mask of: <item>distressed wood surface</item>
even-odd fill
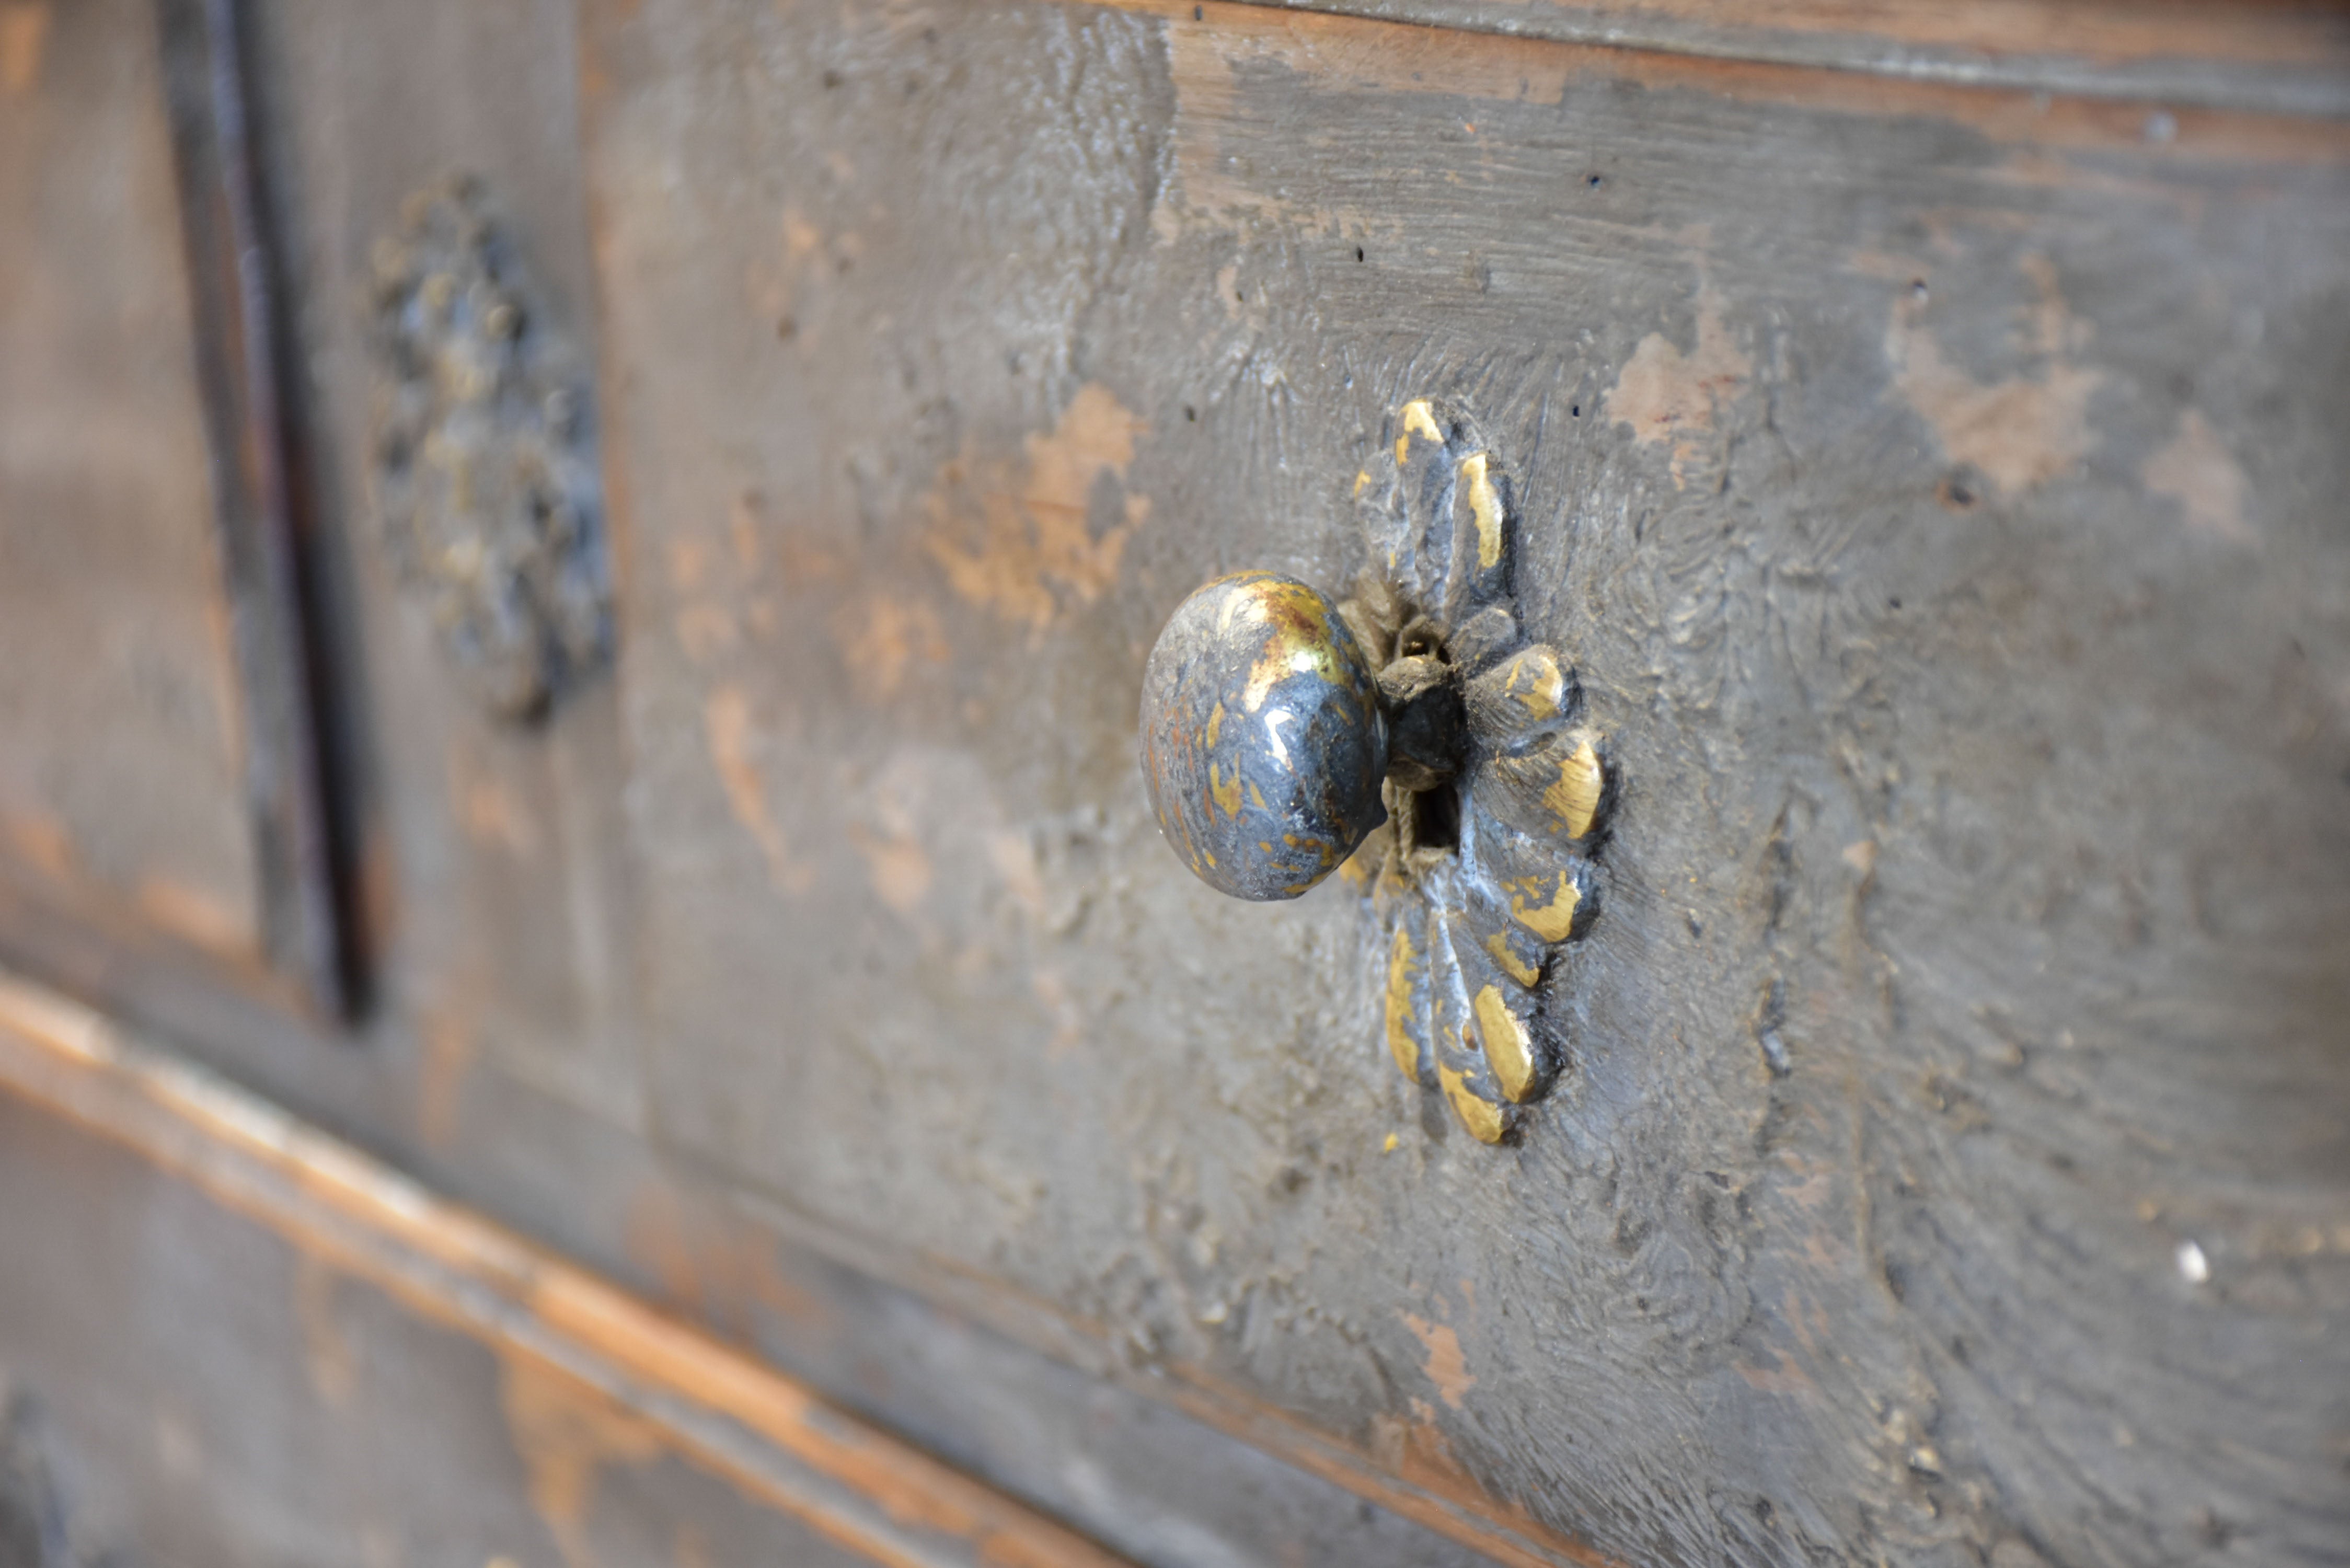
[[[615,514],[627,550],[623,670],[647,1060],[658,1135],[838,1231],[880,1236],[938,1268],[1004,1279],[1159,1366],[1284,1408],[1564,1555],[1579,1541],[1634,1561],[2131,1562],[2215,1552],[2317,1561],[2350,1523],[2342,1459],[2345,1063],[2345,547],[2339,528],[2349,131],[2327,121],[2060,97],[1199,5],[841,13],[655,0],[589,9],[584,55]],[[1361,908],[1340,890],[1270,910],[1216,900],[1158,842],[1132,772],[1136,680],[1158,621],[1200,579],[1246,565],[1343,583],[1346,486],[1394,404],[1422,391],[1463,398],[1524,477],[1530,630],[1574,656],[1627,777],[1599,934],[1555,983],[1574,1060],[1513,1151],[1478,1148],[1384,1064]]]
[[[1586,10],[1399,13],[1551,37],[1500,37],[1255,7],[644,4],[420,3],[249,6],[268,202],[292,301],[294,447],[319,530],[376,1006],[350,1050],[91,928],[27,930],[64,972],[244,1078],[857,1410],[1149,1562],[2324,1562],[2350,1531],[2345,982],[2350,555],[2341,526],[2350,209],[2340,69],[2313,14],[2078,8],[1947,16],[1638,6],[1637,34]],[[1395,401],[1426,391],[1466,398],[1525,483],[1531,631],[1575,659],[1627,775],[1600,935],[1549,1000],[1573,1023],[1568,1067],[1513,1149],[1477,1148],[1387,1062],[1365,919],[1341,883],[1278,911],[1217,901],[1158,842],[1132,763],[1141,660],[1169,608],[1206,576],[1261,564],[1341,587],[1357,557],[1345,489]],[[483,722],[385,568],[371,508],[362,283],[408,192],[462,168],[499,192],[558,329],[604,362],[599,410],[622,572],[619,670],[527,738]],[[462,1333],[431,1364],[486,1366]]]
[[[630,853],[619,805],[629,774],[613,683],[589,681],[534,732],[484,721],[388,565],[371,471],[366,300],[371,253],[411,192],[462,170],[483,179],[547,302],[544,327],[592,349],[597,332],[574,94],[578,59],[568,6],[555,0],[420,0],[394,10],[358,4],[248,6],[248,57],[267,200],[296,348],[287,394],[305,503],[314,514],[338,684],[335,720],[362,834],[362,936],[373,1005],[353,1039],[322,1039],[129,947],[45,931],[49,966],[320,1123],[341,1130],[919,1443],[1150,1564],[1285,1563],[1324,1552],[1367,1568],[1471,1561],[1406,1515],[1488,1542],[1503,1539],[1450,1503],[1391,1480],[1364,1456],[1272,1410],[1195,1391],[1121,1362],[1101,1334],[987,1277],[941,1272],[876,1236],[829,1230],[652,1138],[643,1103]]]
[[[1579,43],[1721,58],[1819,67],[1925,81],[2012,87],[2136,100],[2147,106],[2189,104],[2342,117],[2350,113],[2350,14],[2335,0],[2269,0],[2196,5],[2157,0],[2080,0],[2053,5],[2035,0],[1902,0],[1867,4],[1814,0],[1765,5],[1751,0],[1266,0],[1295,8]]]
[[[36,898],[116,912],[234,961],[257,961],[263,944],[260,867],[242,777],[244,735],[183,252],[164,86],[150,9],[134,0],[69,6],[13,5],[0,11],[0,869],[12,911]]]
[[[17,1386],[55,1393],[70,1431],[85,1422],[91,1508],[74,1511],[79,1548],[181,1561],[246,1562],[304,1542],[304,1561],[481,1560],[509,1552],[528,1562],[748,1560],[1109,1568],[1109,1555],[825,1404],[812,1393],[452,1204],[215,1077],[129,1041],[95,1013],[0,981],[0,1159],[9,1173],[6,1251],[50,1265],[9,1271],[0,1296],[0,1362]],[[145,1180],[74,1141],[88,1134],[146,1162]]]
[[[69,6],[24,0],[0,11],[0,294],[7,361],[0,379],[0,722],[12,743],[0,757],[0,942],[20,962],[52,963],[64,950],[93,942],[118,956],[99,969],[177,967],[326,1020],[341,1014],[347,992],[332,825],[317,750],[306,607],[279,434],[274,309],[251,178],[233,12],[220,0]]]

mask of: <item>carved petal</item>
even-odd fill
[[[1491,764],[1477,773],[1464,815],[1463,853],[1484,885],[1491,887],[1515,925],[1546,946],[1579,939],[1597,914],[1598,884],[1594,866],[1574,846],[1553,834],[1527,834],[1503,818],[1493,807],[1508,796],[1494,787]]]
[[[1538,987],[1549,950],[1513,919],[1497,891],[1469,867],[1459,880],[1465,895],[1448,927],[1454,967],[1467,998],[1470,1031],[1503,1099],[1524,1104],[1544,1094],[1561,1062],[1561,1046],[1540,1017]]]
[[[1556,840],[1563,846],[1586,840],[1604,825],[1615,789],[1603,739],[1584,729],[1569,729],[1547,736],[1525,753],[1494,756],[1477,771],[1473,784],[1479,805],[1495,819],[1529,836]]]
[[[1482,1141],[1496,1142],[1516,1125],[1518,1099],[1539,1094],[1544,1075],[1532,1067],[1520,1075],[1506,1044],[1503,1056],[1522,1094],[1513,1096],[1484,1047],[1479,1030],[1477,998],[1485,991],[1499,991],[1491,962],[1478,962],[1474,925],[1465,909],[1440,905],[1431,911],[1430,929],[1440,938],[1431,961],[1432,1045],[1439,1081],[1452,1106],[1469,1130]],[[1530,1031],[1526,1033],[1528,1063],[1537,1062]],[[1518,1016],[1503,1002],[1503,1012]]]
[[[1418,398],[1399,410],[1387,444],[1357,475],[1354,493],[1375,568],[1400,588],[1410,601],[1448,626],[1461,626],[1481,608],[1505,598],[1510,591],[1515,526],[1512,483],[1465,410],[1440,400]]]
[[[1384,1030],[1387,1045],[1399,1070],[1416,1084],[1427,1085],[1433,1076],[1433,1058],[1429,1047],[1430,1008],[1428,924],[1425,906],[1416,901],[1399,909],[1391,926],[1385,973]]]
[[[1540,643],[1528,645],[1467,684],[1466,699],[1469,720],[1479,741],[1491,747],[1505,747],[1519,736],[1565,719],[1575,698],[1574,680],[1553,648]]]

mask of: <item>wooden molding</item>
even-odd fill
[[[2067,5],[2037,0],[1901,0],[1866,5],[1826,0],[1762,6],[1749,0],[1248,0],[1271,9],[1311,11],[1669,55],[1825,68],[1923,83],[2012,88],[2211,109],[2236,109],[2328,118],[2350,116],[2350,11],[2332,0],[2266,0],[2193,6],[2156,0],[2087,0]]]

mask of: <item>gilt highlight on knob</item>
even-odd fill
[[[1159,825],[1170,846],[1195,873],[1221,892],[1258,901],[1295,898],[1317,884],[1387,818],[1380,788],[1387,767],[1388,739],[1369,659],[1329,600],[1305,582],[1253,570],[1217,579],[1198,589],[1179,607],[1154,649],[1146,671],[1140,717],[1141,765]]]

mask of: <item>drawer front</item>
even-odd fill
[[[376,1169],[365,1254],[328,1199],[356,1168],[248,1099],[177,1101],[175,1069],[65,1042],[0,1055],[7,1237],[6,1371],[42,1391],[61,1469],[128,1477],[90,1542],[136,1551],[222,1515],[187,1490],[187,1445],[122,1416],[152,1384],[179,1429],[267,1423],[332,1471],[314,1496],[261,1439],[220,1462],[276,1511],[256,1527],[371,1550],[373,1518],[456,1496],[472,1561],[827,1552],[704,1464],[796,1379],[1146,1563],[2112,1562],[2321,1558],[2341,1538],[2350,974],[2350,81],[2338,23],[2288,5],[2194,19],[2140,5],[1847,9],[1367,0],[1351,16],[1238,5],[529,0],[0,5],[0,948],[616,1280],[564,1353],[623,1367],[611,1410],[509,1376],[518,1290],[567,1265]],[[1526,841],[1549,883],[1528,902],[1430,806],[1401,897],[1361,859],[1294,901],[1225,899],[1162,836],[1137,755],[1145,674],[1162,626],[1201,582],[1253,567],[1355,595],[1393,471],[1452,475],[1461,562],[1556,659],[1591,769]],[[540,690],[467,640],[465,505],[428,514],[395,404],[491,341],[544,346],[490,449],[458,418],[444,444],[509,475],[550,454],[610,566],[608,620]],[[442,264],[494,274],[520,337],[387,333]],[[1484,968],[1500,1011],[1441,1012],[1432,945],[1397,960],[1401,906],[1470,933],[1442,962]],[[1494,815],[1525,735],[1485,693],[1454,795]],[[851,1417],[807,1407],[886,1449],[857,1507],[963,1491]],[[1523,1105],[1475,1058],[1518,1015],[1534,1021]],[[315,792],[293,670],[315,673],[337,790]],[[398,1359],[419,1372],[380,1441],[350,1424]],[[277,307],[250,319],[222,254],[265,259]],[[494,243],[432,229],[465,174]],[[265,569],[297,524],[308,624]],[[271,1417],[207,1379],[235,1344]]]
[[[660,1135],[795,1211],[1096,1324],[1127,1355],[1267,1401],[1439,1488],[1638,1561],[2087,1549],[2089,1521],[2131,1516],[2129,1556],[2178,1551],[2212,1520],[2269,1518],[2280,1552],[2311,1550],[2343,1521],[2295,1310],[2342,1311],[2350,1279],[2335,1232],[2350,866],[2349,556],[2339,525],[2350,145],[2340,125],[1454,34],[1235,6],[763,7],[657,0],[585,7],[587,155],[603,313],[608,462],[625,556],[621,669],[650,1094]],[[1423,394],[1470,407],[1514,485],[1521,613],[1572,662],[1623,780],[1595,928],[1543,981],[1567,1065],[1513,1145],[1485,1147],[1390,1063],[1380,1022],[1388,951],[1366,895],[1339,878],[1291,905],[1222,900],[1162,843],[1137,776],[1135,717],[1147,652],[1173,606],[1204,578],[1261,566],[1343,591],[1364,562],[1349,497]]]

